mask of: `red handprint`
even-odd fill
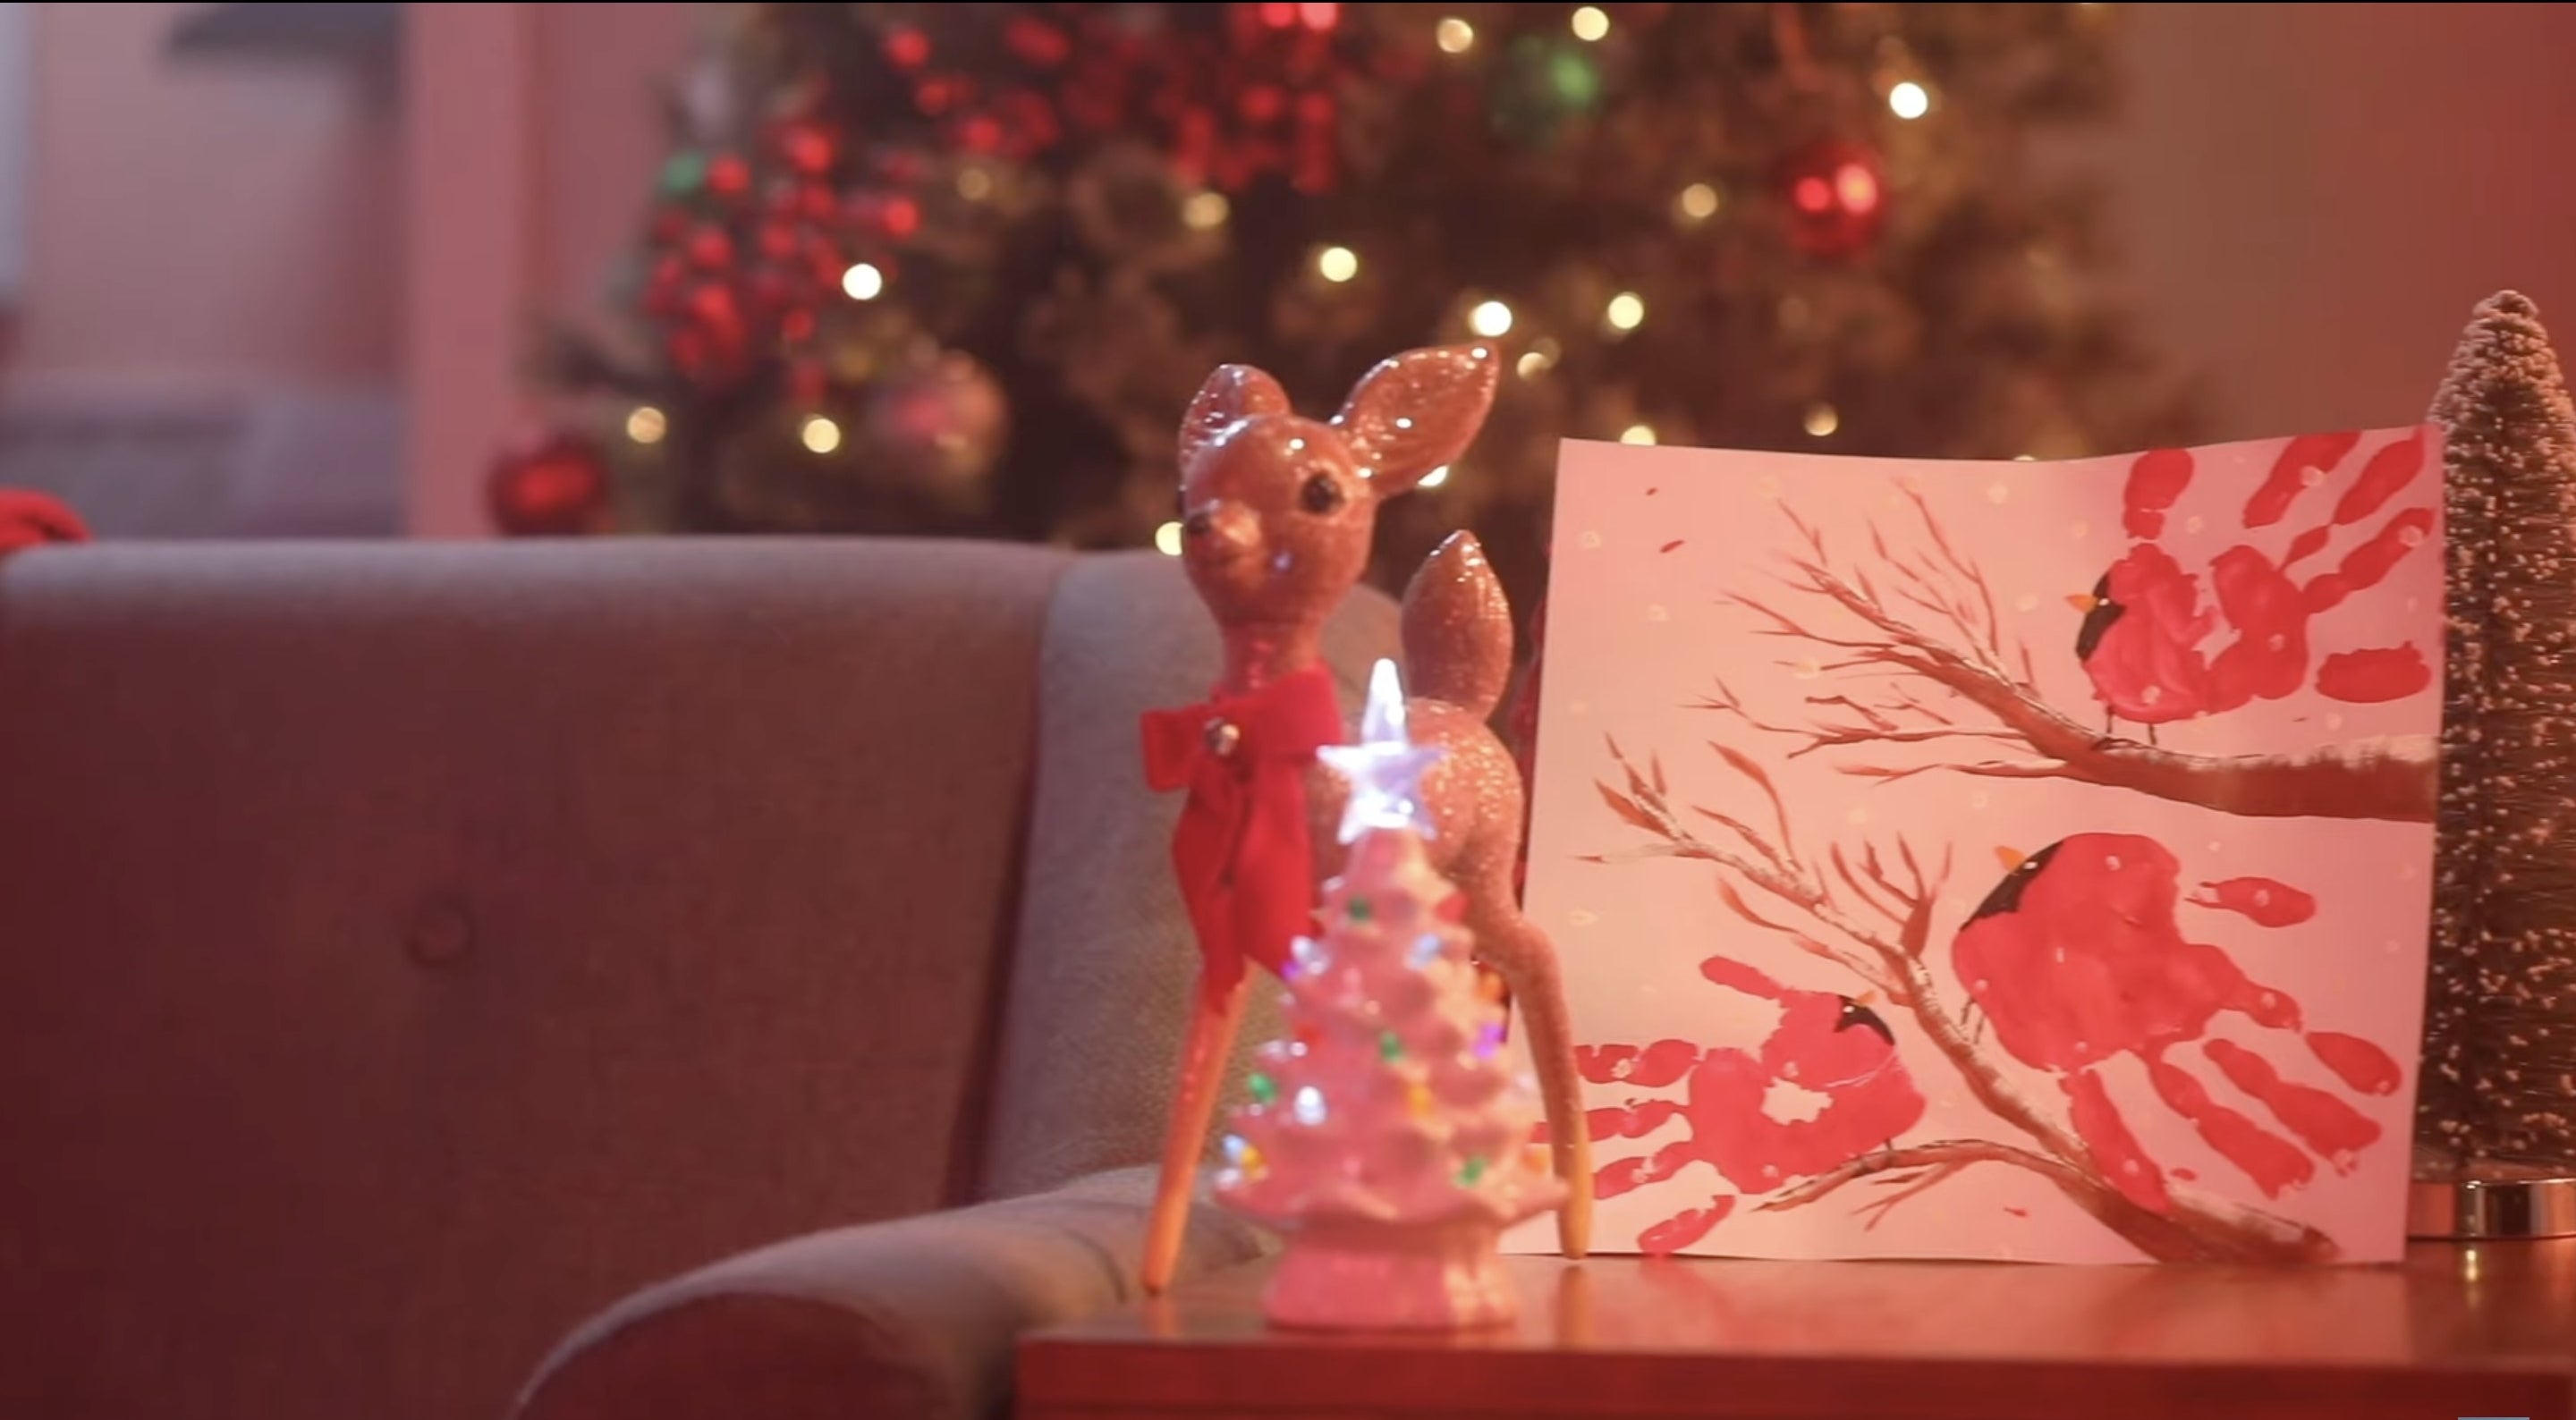
[[[1587,1081],[1652,1089],[1687,1082],[1682,1101],[1654,1099],[1588,1111],[1588,1129],[1594,1140],[1642,1138],[1678,1118],[1686,1126],[1686,1137],[1601,1167],[1596,1176],[1596,1196],[1606,1199],[1672,1178],[1694,1163],[1708,1164],[1737,1194],[1767,1194],[1890,1144],[1922,1118],[1925,1100],[1897,1054],[1893,1031],[1865,1001],[1830,992],[1792,989],[1731,958],[1716,955],[1701,963],[1702,974],[1715,983],[1780,1005],[1780,1023],[1754,1051],[1669,1039],[1645,1045],[1578,1046],[1576,1066]],[[1733,1210],[1736,1197],[1719,1191],[1702,1207],[1687,1208],[1643,1230],[1637,1244],[1648,1254],[1668,1254],[1695,1243]],[[1772,1114],[1767,1097],[1783,1083],[1823,1096],[1821,1107],[1808,1119],[1781,1119]]]
[[[2325,549],[2338,531],[2372,518],[2412,482],[2426,463],[2425,437],[2420,431],[2379,448],[2354,477],[2324,522],[2298,533],[2278,560],[2253,544],[2232,545],[2213,558],[2207,570],[2214,609],[2202,603],[2199,579],[2160,545],[2168,511],[2190,486],[2193,456],[2178,450],[2155,450],[2136,459],[2125,490],[2124,526],[2137,543],[2109,568],[2090,593],[2068,599],[2085,614],[2074,647],[2113,728],[2121,719],[2145,726],[2153,744],[2156,726],[2288,697],[2310,683],[2310,623],[2355,592],[2374,586],[2433,531],[2434,513],[2428,506],[2401,510],[2345,555],[2336,567],[2301,584],[2290,569]],[[2322,485],[2360,441],[2355,433],[2291,439],[2242,513],[2248,532],[2278,523],[2306,490]],[[2409,645],[2338,653],[2317,670],[2314,687],[2329,698],[2368,704],[2421,691],[2432,674],[2420,651]],[[2222,627],[2232,635],[2210,655],[2201,644]]]
[[[2262,1027],[2302,1034],[2314,1056],[2353,1091],[2392,1093],[2401,1075],[2387,1052],[2352,1035],[2306,1031],[2299,1006],[2289,996],[2249,980],[2221,947],[2186,941],[2177,920],[2180,864],[2159,842],[2137,835],[2086,833],[2070,837],[2016,863],[1963,926],[1953,942],[1952,966],[2006,1051],[2026,1065],[2057,1072],[2070,1101],[2073,1124],[2117,1188],[2140,1206],[2160,1210],[2167,1204],[2162,1172],[2131,1135],[2095,1069],[2117,1055],[2133,1055],[2143,1063],[2160,1098],[2272,1197],[2314,1176],[2307,1154],[2209,1096],[2199,1082],[2166,1057],[2171,1048],[2201,1039],[2221,1012],[2237,1012]],[[2209,1040],[2201,1050],[2236,1087],[2260,1101],[2279,1123],[2339,1168],[2378,1137],[2378,1125],[2329,1093],[2283,1080],[2267,1060],[2227,1040]],[[2205,885],[2192,904],[2236,911],[2263,925],[2306,920],[2314,900],[2279,883],[2240,879]]]

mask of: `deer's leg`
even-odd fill
[[[1159,1294],[1169,1287],[1185,1233],[1200,1163],[1227,1059],[1246,1004],[1250,973],[1221,1000],[1211,1000],[1202,983],[1193,983],[1192,1010],[1145,1242],[1141,1281],[1149,1294]]]
[[[1570,1259],[1588,1254],[1594,1193],[1591,1144],[1574,1055],[1572,1033],[1556,953],[1546,936],[1519,911],[1512,888],[1509,853],[1488,853],[1459,876],[1469,899],[1468,925],[1476,935],[1478,953],[1505,976],[1522,1017],[1548,1123],[1548,1143],[1555,1173],[1568,1190],[1557,1220],[1561,1251]]]

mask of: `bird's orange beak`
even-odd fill
[[[2027,860],[2026,855],[2010,847],[2000,846],[1994,850],[1998,861],[2006,873],[2017,870]]]
[[[1873,988],[1851,998],[1855,1004],[1866,1007],[1873,1007],[1878,1001],[1879,993]]]
[[[2101,604],[2100,599],[2089,593],[2078,593],[2066,597],[2067,603],[2079,612],[2089,613]]]

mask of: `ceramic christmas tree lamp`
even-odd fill
[[[1324,748],[1320,758],[1351,781],[1340,837],[1348,848],[1344,872],[1324,887],[1320,937],[1299,939],[1284,975],[1290,1037],[1262,1047],[1246,1103],[1233,1113],[1217,1195],[1227,1207],[1285,1233],[1287,1249],[1263,1299],[1272,1323],[1300,1328],[1443,1329],[1501,1324],[1516,1316],[1517,1300],[1497,1253],[1502,1230],[1560,1203],[1564,1190],[1529,1143],[1538,1110],[1503,1058],[1504,1008],[1480,988],[1459,890],[1434,868],[1423,844],[1431,828],[1418,802],[1418,779],[1440,753],[1407,740],[1404,697],[1391,661],[1376,666],[1360,745]]]

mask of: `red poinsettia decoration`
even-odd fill
[[[86,526],[70,508],[48,495],[20,490],[0,489],[0,555],[25,547],[51,543],[88,542],[90,535]]]

